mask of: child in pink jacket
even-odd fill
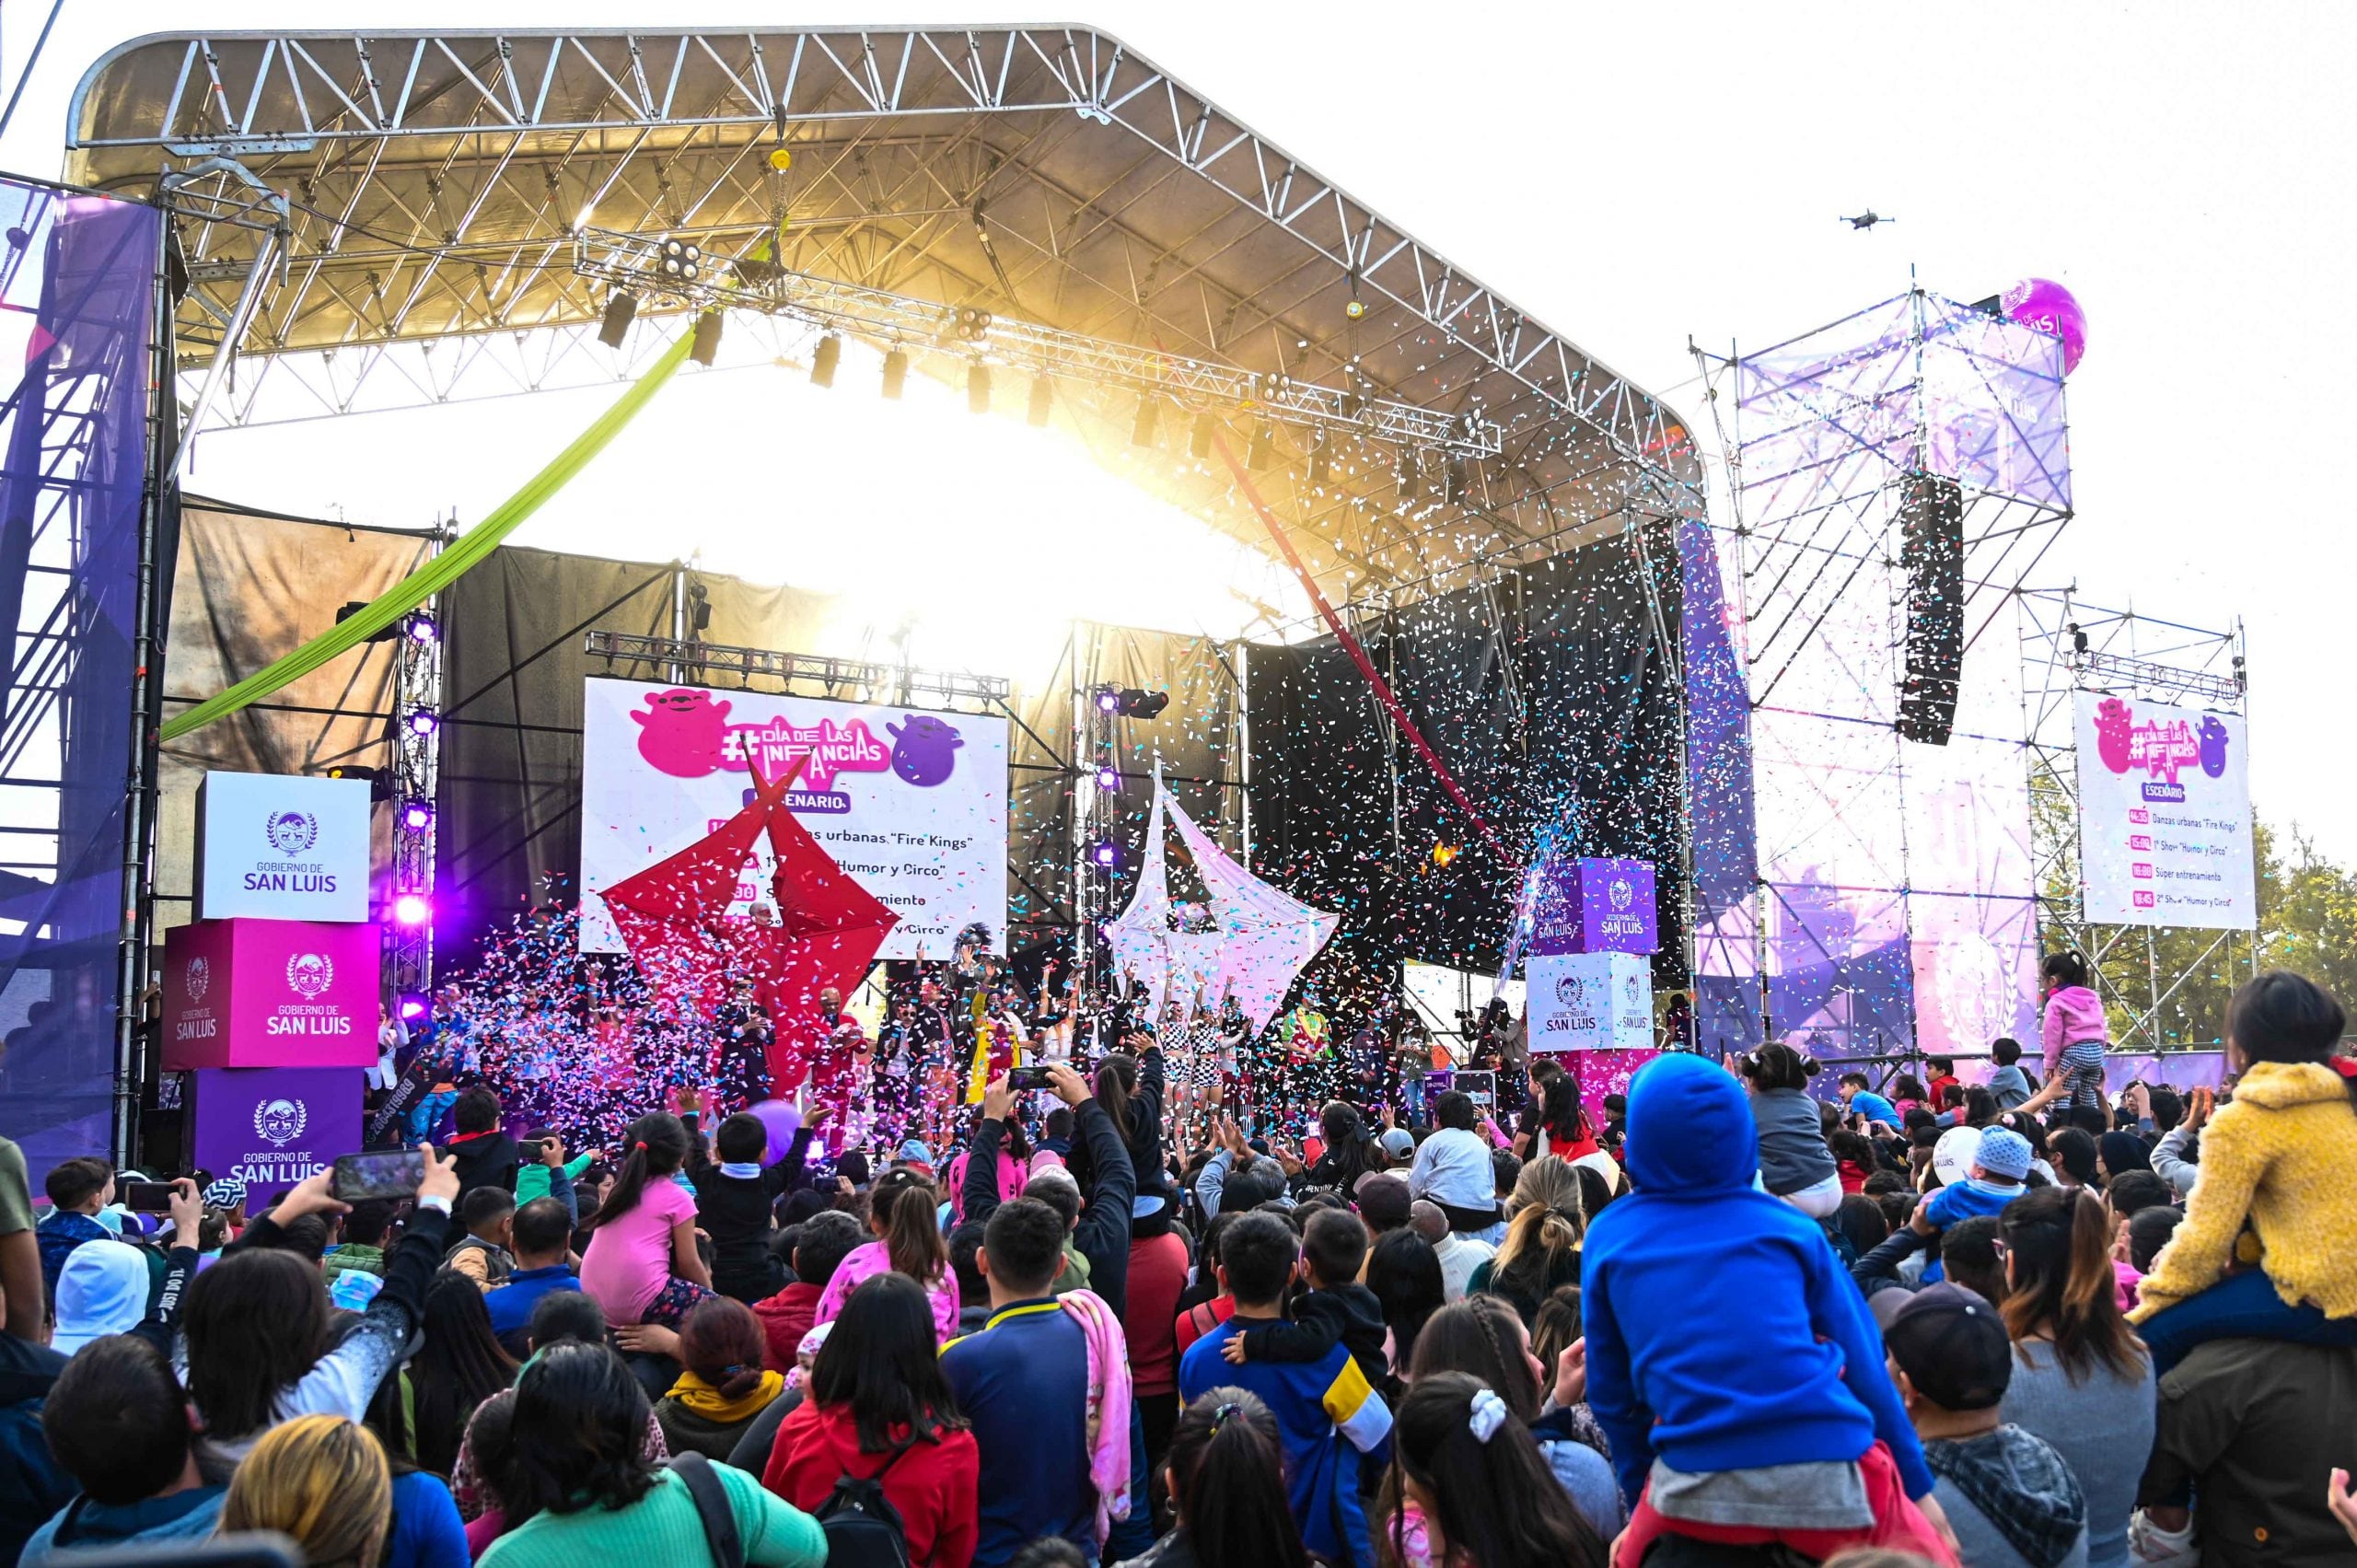
[[[2085,1105],[2100,1109],[2104,1104],[2104,1077],[2107,1026],[2099,995],[2088,985],[2089,974],[2084,959],[2077,952],[2066,951],[2047,956],[2040,969],[2045,993],[2042,1030],[2044,1068],[2050,1081],[2058,1073],[2065,1075],[2071,1108]]]

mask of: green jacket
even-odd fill
[[[515,1195],[517,1206],[552,1194],[552,1167],[538,1159],[518,1167]],[[568,1183],[579,1179],[591,1162],[590,1155],[585,1154],[566,1162],[562,1167]]]

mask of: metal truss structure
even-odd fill
[[[678,237],[716,261],[772,264],[747,304],[857,334],[885,349],[912,342],[913,318],[986,312],[994,326],[976,343],[925,343],[921,368],[962,381],[976,358],[1055,377],[1054,411],[1109,468],[1241,539],[1267,542],[1208,450],[1205,418],[1268,466],[1260,480],[1330,598],[1405,601],[1475,580],[1489,563],[1533,563],[1640,516],[1700,516],[1699,475],[1687,430],[1666,406],[1119,40],[1084,28],[227,34],[150,38],[120,47],[87,73],[72,106],[68,172],[102,190],[170,199],[191,283],[178,319],[185,364],[248,361],[220,418],[271,417],[258,384],[292,377],[323,408],[392,406],[572,382],[615,357],[582,342],[606,303],[589,225],[643,244]],[[241,200],[258,188],[284,193],[284,230],[210,216],[204,201]],[[1141,397],[1182,416],[1148,419]]]
[[[432,920],[405,921],[399,916],[398,902],[404,895],[423,899],[430,911],[435,879],[438,789],[438,724],[444,702],[442,645],[436,602],[430,599],[402,625],[397,643],[391,734],[392,896],[397,906],[386,924],[388,966],[395,996],[421,996],[431,988],[435,937]],[[429,715],[432,723],[417,723],[418,714]]]
[[[2095,987],[2126,1025],[2114,1042],[2118,1050],[2159,1051],[2215,1044],[2213,1038],[2189,1038],[2168,1028],[2166,1009],[2200,982],[2241,970],[2258,972],[2258,934],[2093,924],[2084,918],[2074,699],[2081,691],[2128,692],[2144,701],[2191,705],[2233,715],[2246,712],[2247,678],[2243,627],[2213,630],[2088,603],[2072,588],[2018,592],[2025,720],[2041,937],[2048,951],[2073,948],[2088,958]]]
[[[1815,331],[1759,351],[1697,355],[1729,467],[1733,525],[1719,536],[1731,610],[1739,615],[1750,703],[1759,894],[1755,912],[1702,938],[1710,972],[1759,980],[1765,1032],[1806,1043],[1821,1059],[1890,1060],[1927,1048],[1981,1055],[1990,1038],[2015,1031],[2026,1008],[2034,922],[2030,831],[2016,739],[2019,660],[2010,643],[1986,635],[2072,515],[2060,341],[1918,288]],[[1930,594],[1960,626],[1955,725],[1928,742],[1902,735],[1910,597]],[[1935,494],[1960,549],[1960,582],[1934,590],[1911,573],[1906,515]]]
[[[703,685],[735,684],[749,689],[755,679],[777,680],[781,693],[791,694],[798,682],[807,686],[805,694],[840,701],[893,704],[926,700],[929,704],[960,712],[1005,707],[1012,687],[1006,679],[957,671],[923,670],[910,666],[710,644],[684,637],[661,637],[594,630],[585,633],[584,653],[606,660],[610,674],[616,665],[660,672],[663,679]]]

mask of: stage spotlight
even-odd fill
[[[990,371],[985,365],[978,362],[970,365],[967,379],[967,395],[970,412],[985,413],[990,412],[992,404],[992,387]]]
[[[1149,393],[1141,396],[1134,417],[1131,439],[1134,446],[1152,446],[1155,442],[1158,425],[1159,401]]]
[[[1099,842],[1092,849],[1092,858],[1097,865],[1103,867],[1111,867],[1116,864],[1118,856],[1117,847],[1110,842]]]
[[[1464,498],[1468,481],[1468,470],[1466,460],[1460,456],[1452,455],[1446,460],[1444,474],[1443,500],[1448,504],[1457,504]]]
[[[676,238],[666,238],[658,249],[658,271],[666,281],[685,283],[696,280],[701,274],[702,250],[696,244]]]
[[[610,295],[605,308],[598,334],[598,341],[607,347],[619,350],[623,346],[635,315],[638,301],[632,293],[618,291]]]
[[[368,601],[347,601],[339,608],[334,618],[335,623],[340,624],[368,608]],[[395,639],[402,633],[401,622],[388,623],[365,640],[369,643],[389,642]]]
[[[1402,448],[1399,455],[1396,471],[1396,478],[1399,495],[1403,501],[1412,503],[1419,498],[1421,474],[1418,458],[1414,448]]]
[[[1207,459],[1212,453],[1215,425],[1212,413],[1207,410],[1199,412],[1194,419],[1190,440],[1190,455],[1196,459]]]
[[[1117,769],[1108,766],[1097,770],[1096,776],[1097,786],[1101,790],[1110,792],[1118,789],[1120,782],[1120,775]]]
[[[695,320],[690,358],[698,365],[708,367],[714,364],[722,335],[723,317],[719,311],[710,310],[699,315]]]
[[[1248,447],[1248,465],[1256,470],[1268,468],[1271,459],[1275,434],[1272,424],[1263,423],[1257,426]]]
[[[977,343],[986,337],[993,319],[990,312],[969,307],[960,307],[954,313],[955,331],[961,340]]]
[[[888,399],[897,400],[901,397],[909,366],[909,359],[905,351],[896,346],[886,354],[883,364],[881,394]]]
[[[411,831],[423,831],[431,827],[433,820],[433,807],[424,801],[412,801],[402,807],[401,818],[403,826]]]
[[[1034,377],[1029,389],[1027,415],[1028,424],[1035,427],[1045,427],[1050,422],[1053,392],[1051,379],[1043,373]]]
[[[339,763],[329,766],[324,772],[329,779],[363,781],[369,784],[371,801],[389,801],[392,794],[391,780],[388,771],[366,765]]]
[[[815,346],[811,370],[811,382],[823,389],[830,389],[833,386],[841,354],[841,339],[831,332],[822,337]]]
[[[438,717],[427,709],[417,709],[411,712],[407,720],[408,726],[412,734],[421,737],[431,737],[438,727]]]
[[[1308,475],[1309,481],[1313,485],[1323,485],[1328,482],[1329,472],[1329,462],[1327,439],[1321,436],[1313,442],[1309,457]]]
[[[1166,709],[1170,698],[1167,691],[1111,688],[1108,686],[1096,690],[1097,707],[1107,714],[1144,720],[1153,720]]]
[[[431,918],[431,905],[427,898],[414,890],[398,894],[393,904],[393,917],[397,924],[409,927],[424,925]]]
[[[432,615],[423,612],[419,612],[410,617],[406,624],[406,632],[411,640],[421,645],[430,645],[438,640],[438,627]]]

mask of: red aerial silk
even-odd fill
[[[755,772],[755,800],[704,839],[605,890],[603,895],[634,962],[657,993],[682,1010],[708,1017],[723,1005],[737,977],[750,977],[775,1026],[768,1063],[773,1094],[798,1087],[827,1033],[817,1014],[819,993],[830,987],[847,993],[858,983],[898,917],[840,866],[783,804],[785,792],[799,771],[799,763],[777,781],[764,783]],[[774,925],[726,914],[759,834],[765,829],[777,861],[771,890],[779,917]]]

